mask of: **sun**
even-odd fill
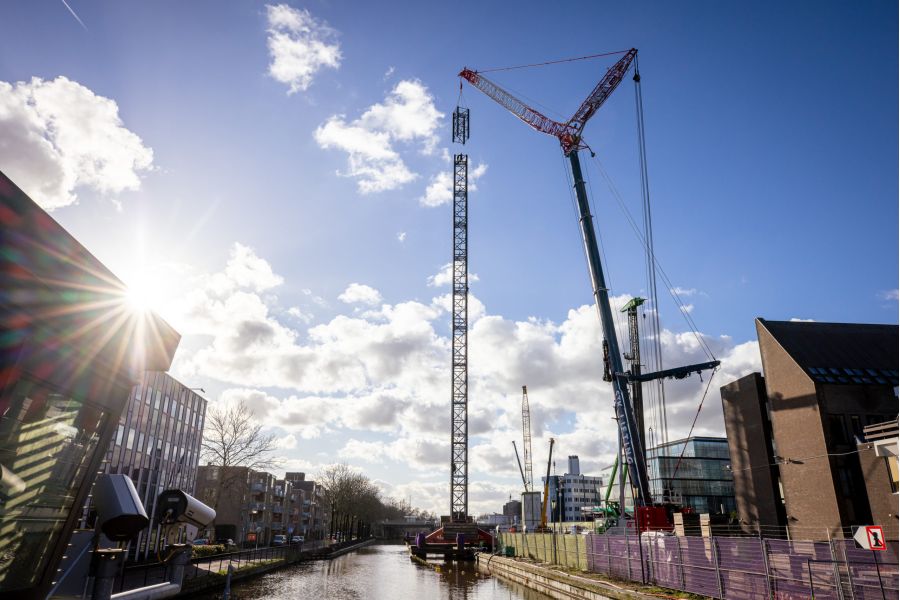
[[[158,306],[159,298],[157,289],[145,275],[141,274],[129,279],[129,283],[127,284],[124,297],[127,304],[133,311],[142,313],[154,311]]]

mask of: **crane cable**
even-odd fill
[[[634,62],[635,104],[639,157],[645,245],[647,287],[652,309],[650,321],[650,334],[652,367],[658,371],[662,370],[662,347],[660,335],[660,322],[656,276],[653,264],[655,256],[653,239],[652,216],[647,164],[643,106],[638,58],[636,54]],[[658,379],[654,388],[658,395],[655,402],[659,420],[662,443],[668,443],[668,429],[664,380]]]
[[[514,70],[527,68],[544,66],[590,59],[627,53],[629,50],[622,50],[578,57],[536,63],[505,67],[500,67],[481,70],[472,70],[476,73],[483,73]]]
[[[707,383],[707,385],[699,405],[686,439],[690,439],[702,409],[703,404],[708,392],[713,379],[718,370],[717,366],[713,371]],[[670,482],[674,480],[684,456],[687,445],[686,441],[682,447],[680,455],[673,472],[669,478]]]
[[[678,295],[673,292],[674,286],[654,253],[653,260],[658,273],[663,279],[669,290],[670,295],[673,299],[699,345],[710,358],[714,360],[715,356],[701,335],[687,308]],[[594,157],[596,165],[607,184],[609,189],[641,244],[646,245],[644,238],[614,183],[598,157]]]

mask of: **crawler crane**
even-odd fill
[[[605,341],[608,346],[607,365],[613,385],[615,410],[624,460],[634,491],[637,525],[641,530],[666,526],[669,520],[665,506],[654,506],[648,478],[645,456],[636,416],[629,396],[629,384],[632,380],[649,381],[663,377],[683,377],[690,373],[716,367],[719,363],[715,361],[638,375],[633,378],[623,367],[622,356],[617,337],[606,283],[578,152],[588,147],[583,140],[583,132],[587,123],[622,81],[637,56],[637,49],[631,48],[609,69],[569,120],[562,122],[555,121],[529,106],[475,70],[464,68],[458,75],[537,131],[556,137],[570,163],[575,189],[579,221],[595,302],[600,318]],[[639,82],[639,75],[635,73],[635,80]]]

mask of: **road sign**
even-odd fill
[[[884,536],[882,526],[861,526],[856,529],[853,537],[857,544],[862,548],[870,550],[882,551],[886,551],[886,545],[884,541]]]

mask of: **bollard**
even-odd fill
[[[420,548],[421,548],[425,546],[426,540],[425,542],[426,537],[425,533],[421,532],[420,532],[416,534],[415,543],[415,545]]]
[[[223,590],[222,600],[230,600],[231,596],[231,582],[233,571],[233,566],[230,561],[227,570],[225,585],[224,592]]]

